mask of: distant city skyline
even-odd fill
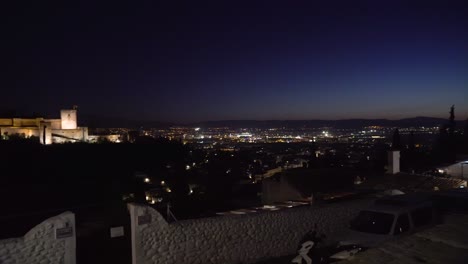
[[[123,121],[138,122],[136,121],[145,122],[155,122],[179,124],[183,125],[208,122],[242,121],[335,121],[358,120],[382,120],[397,121],[402,120],[423,118],[448,120],[449,114],[442,115],[444,114],[430,116],[426,115],[420,115],[396,117],[392,118],[384,117],[361,117],[337,118],[325,118],[321,117],[313,118],[294,118],[287,119],[283,118],[272,118],[258,119],[246,117],[247,118],[235,118],[215,119],[197,120],[179,121],[155,119],[147,119],[140,117],[133,118],[117,115],[101,114],[97,114],[88,110],[77,108],[81,116],[79,119],[80,124],[85,119],[86,121],[93,120],[103,120],[110,119],[116,122]],[[32,110],[28,108],[18,109],[8,108],[0,109],[0,117],[36,117],[55,118],[57,114],[44,111]],[[468,118],[468,117],[460,116],[455,110],[455,120],[458,122],[465,122]],[[64,106],[62,109],[72,108]]]
[[[159,3],[155,0],[135,3],[92,4],[64,2],[53,6],[47,6],[40,2],[9,7],[5,25],[1,64],[6,76],[0,80],[2,103],[0,111],[9,109],[53,115],[56,110],[78,105],[81,114],[128,119],[183,123],[217,120],[287,120],[373,118],[399,119],[420,116],[447,118],[450,106],[455,105],[456,120],[468,119],[468,4],[463,1],[388,1],[342,1],[338,3],[316,3],[296,1],[234,2]]]

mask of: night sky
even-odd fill
[[[2,46],[1,111],[12,109],[23,112],[34,112],[57,116],[60,108],[78,105],[82,114],[141,120],[184,122],[231,119],[295,119],[400,118],[420,116],[447,117],[450,106],[455,103],[457,119],[468,118],[468,5],[461,1],[335,1],[236,1],[192,1],[130,1],[126,4],[116,1],[99,4],[81,1],[61,1],[50,5],[48,1],[20,2],[21,6],[2,6]]]

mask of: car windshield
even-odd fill
[[[369,211],[361,211],[357,217],[351,222],[351,229],[358,231],[367,233],[382,234],[387,234],[390,232],[394,219],[394,215],[386,213],[377,212]]]

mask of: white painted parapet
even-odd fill
[[[128,205],[131,217],[132,252],[133,256],[132,264],[169,263],[198,263],[202,264],[217,263],[253,263],[266,258],[276,257],[294,254],[302,237],[317,224],[320,233],[323,233],[330,237],[334,232],[338,233],[346,229],[351,218],[361,209],[366,207],[371,201],[352,201],[325,205],[320,207],[310,206],[280,210],[271,212],[261,212],[242,215],[224,216],[187,220],[171,223],[167,223],[159,213],[149,206],[133,204]]]
[[[76,264],[76,248],[75,219],[74,214],[70,212],[66,212],[46,220],[30,230],[24,237],[6,239],[0,240],[0,263],[3,264]]]

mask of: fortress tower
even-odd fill
[[[71,110],[61,110],[61,129],[77,129],[77,110],[75,109]]]

